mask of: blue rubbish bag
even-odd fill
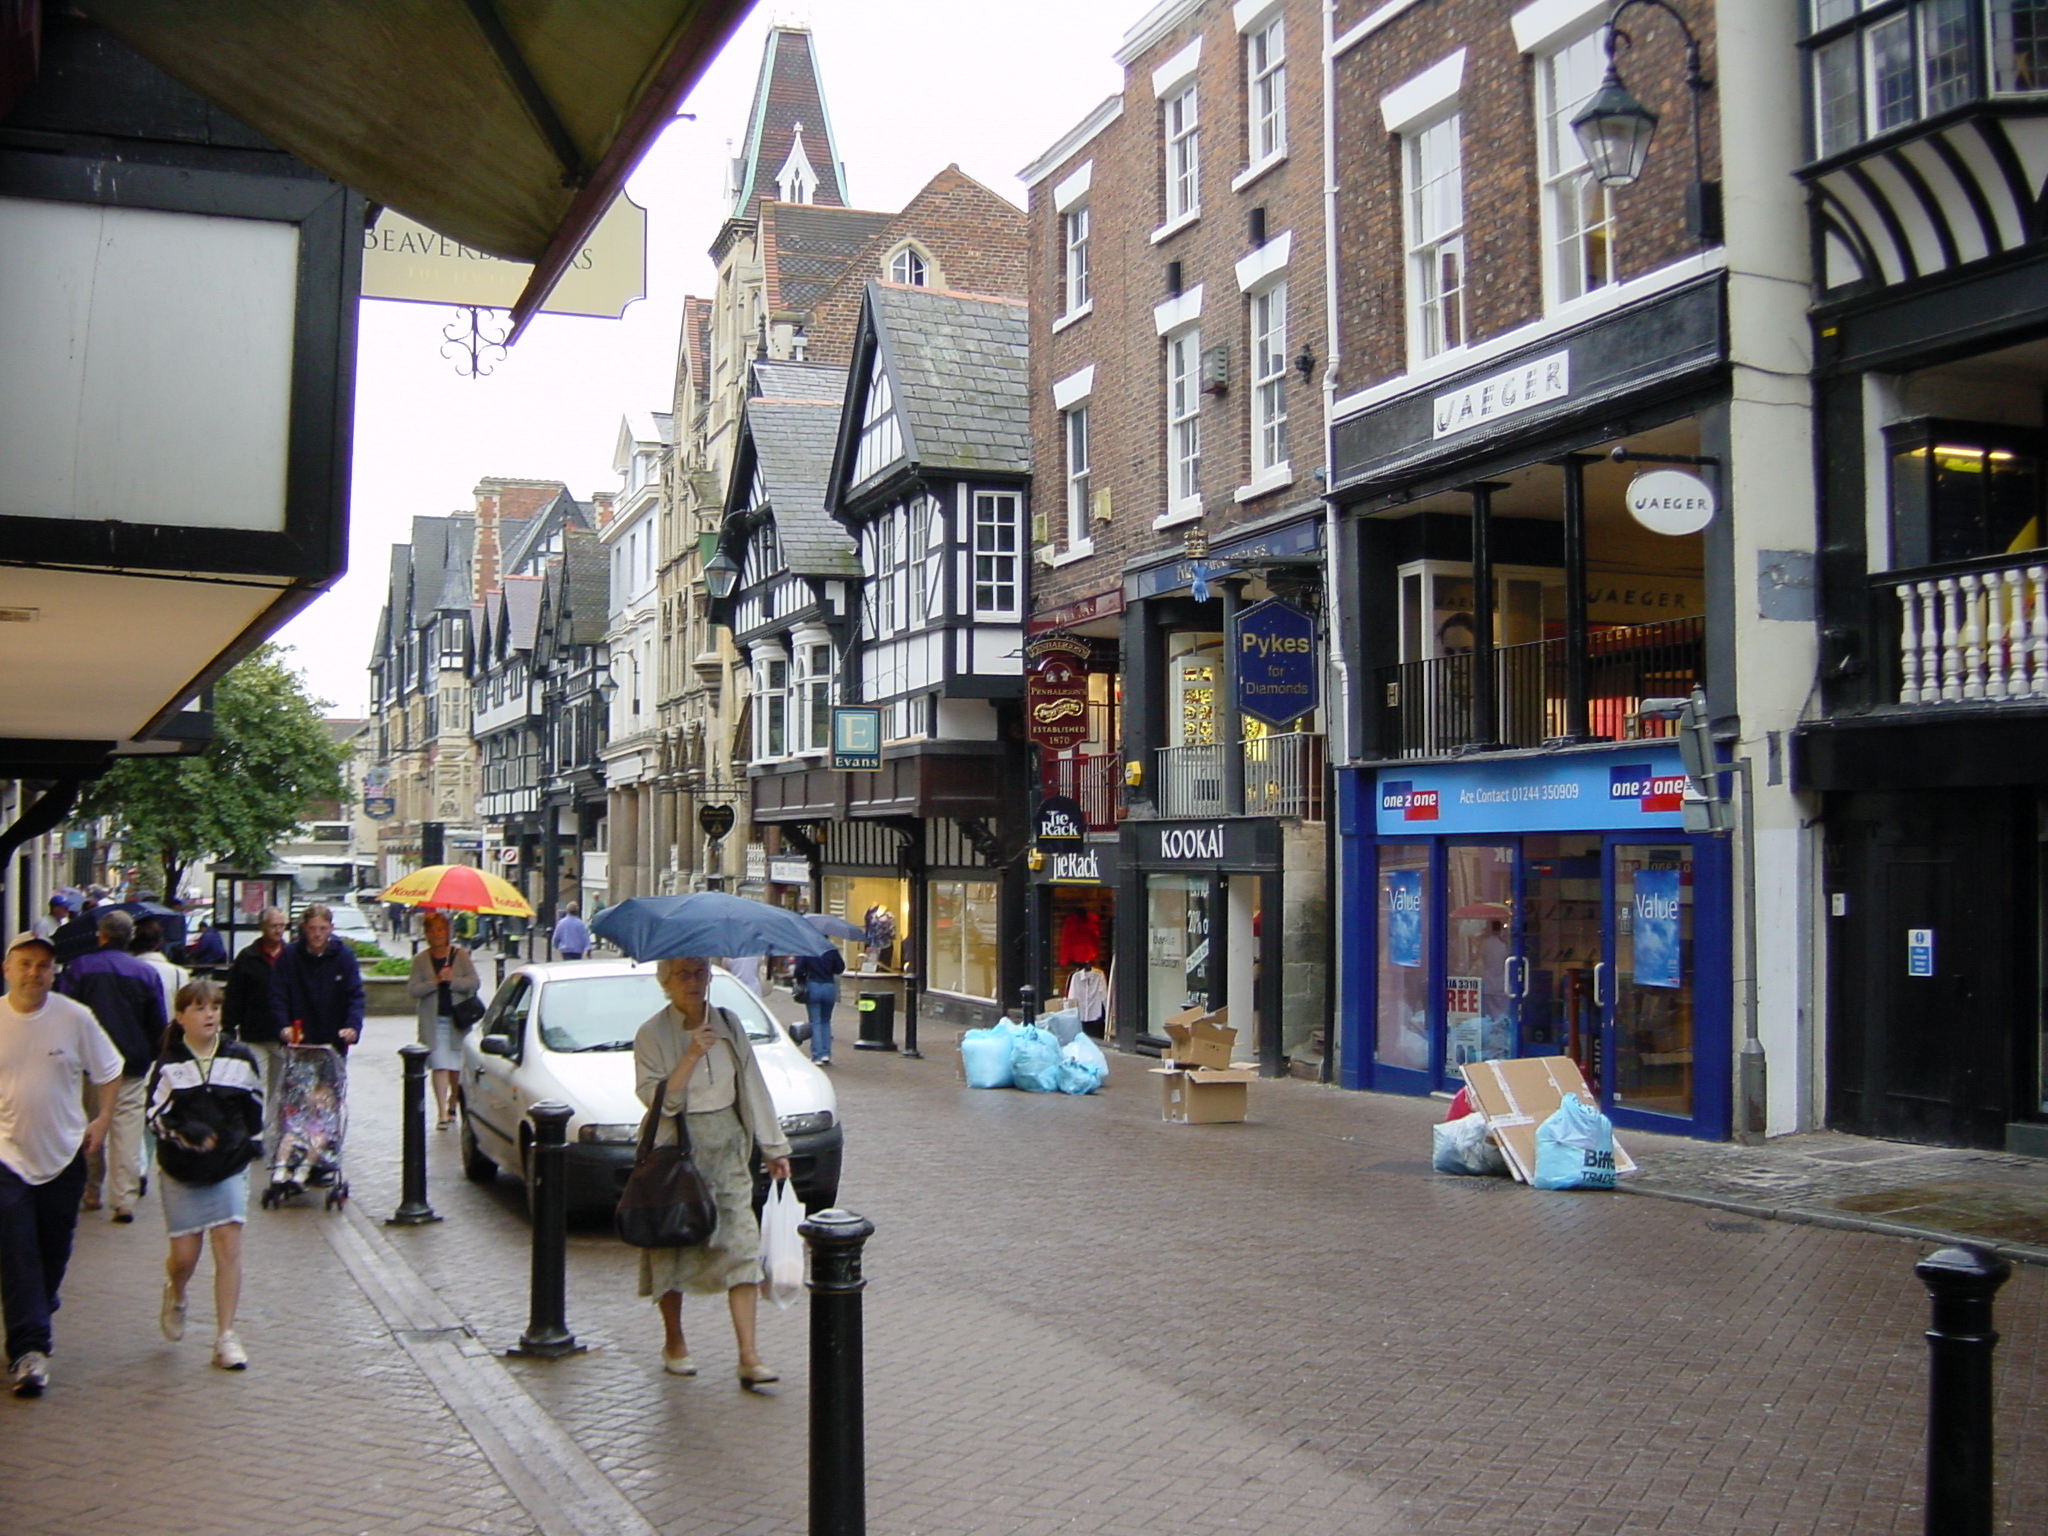
[[[1082,1031],[1078,1010],[1070,1009],[1042,1014],[1037,1021],[1040,1026],[1052,1032],[1063,1049]]]
[[[1533,1187],[1546,1190],[1614,1189],[1616,1181],[1612,1126],[1607,1116],[1569,1093],[1562,1095],[1558,1111],[1539,1125],[1536,1132],[1536,1162]]]
[[[1016,1032],[1011,1055],[1011,1069],[1015,1087],[1027,1092],[1050,1093],[1059,1091],[1060,1047],[1053,1033],[1034,1025],[1025,1025]]]
[[[979,1089],[1009,1088],[1013,1086],[1012,1054],[1016,1028],[1006,1022],[992,1028],[969,1030],[962,1035],[960,1045],[964,1074],[969,1087]]]
[[[1083,1095],[1095,1092],[1106,1079],[1108,1068],[1106,1057],[1094,1040],[1085,1034],[1079,1034],[1062,1047],[1059,1071],[1059,1087],[1062,1092],[1074,1095]]]

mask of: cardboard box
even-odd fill
[[[1225,1070],[1231,1068],[1236,1031],[1228,1026],[1228,1008],[1210,1013],[1198,1008],[1190,1008],[1168,1018],[1163,1027],[1172,1044],[1168,1059],[1176,1066]]]
[[[1574,1061],[1567,1056],[1469,1062],[1463,1069],[1474,1108],[1487,1116],[1488,1126],[1502,1150],[1516,1180],[1532,1183],[1535,1164],[1535,1133],[1537,1125],[1555,1113],[1562,1096],[1569,1092],[1588,1105],[1597,1105]],[[1637,1166],[1626,1153],[1617,1134],[1614,1147],[1616,1173],[1634,1172]]]
[[[1256,1066],[1241,1063],[1221,1068],[1186,1068],[1175,1066],[1150,1069],[1162,1078],[1162,1119],[1169,1122],[1200,1124],[1243,1122],[1248,1116],[1248,1084],[1257,1078]]]

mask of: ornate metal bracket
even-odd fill
[[[496,353],[491,363],[502,361],[508,354],[509,320],[502,311],[462,305],[457,311],[457,317],[445,327],[441,354],[452,361],[458,374],[473,379],[489,376],[494,370],[485,360],[485,354]],[[497,318],[487,321],[486,314]]]

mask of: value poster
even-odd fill
[[[1422,872],[1418,870],[1396,871],[1383,873],[1387,906],[1386,924],[1388,959],[1392,965],[1418,969],[1423,963],[1421,938],[1422,892]]]
[[[1633,877],[1633,939],[1634,983],[1639,986],[1678,988],[1681,984],[1680,870],[1674,869],[1640,869]]]

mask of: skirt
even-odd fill
[[[188,1184],[159,1171],[162,1203],[169,1237],[174,1238],[202,1233],[214,1227],[245,1222],[248,1182],[246,1170],[212,1184]]]
[[[717,1228],[710,1243],[693,1248],[641,1249],[638,1294],[656,1298],[669,1291],[717,1294],[761,1280],[759,1225],[752,1206],[751,1139],[735,1108],[687,1115],[693,1158],[708,1186],[718,1212]]]
[[[435,1018],[430,1039],[421,1040],[430,1047],[429,1069],[459,1073],[463,1066],[463,1040],[465,1032],[457,1028],[449,1017],[443,1015]]]

